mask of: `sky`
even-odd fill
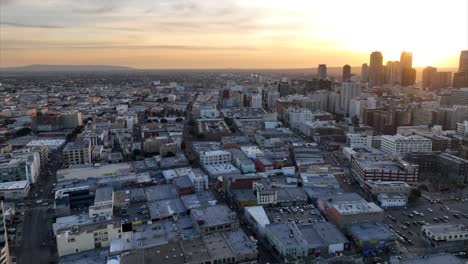
[[[249,0],[0,0],[0,67],[20,66],[32,64],[66,64],[70,65],[89,64],[124,65],[139,68],[312,68],[323,62],[331,67],[347,64],[358,66],[369,61],[369,54],[374,50],[383,52],[384,60],[399,60],[399,53],[404,50],[413,52],[413,66],[457,67],[460,51],[468,48],[468,0]]]

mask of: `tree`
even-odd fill
[[[358,127],[360,122],[360,120],[358,116],[356,115],[352,117],[352,123],[354,127]]]
[[[183,121],[183,118],[177,117],[179,118],[176,118],[175,122],[180,123]]]
[[[160,123],[168,123],[168,120],[164,118],[162,118],[161,120],[160,118]]]
[[[19,137],[26,136],[30,134],[31,133],[31,129],[29,127],[25,127],[20,129],[16,132],[16,136]]]

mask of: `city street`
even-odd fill
[[[18,263],[24,264],[47,263],[57,263],[55,240],[49,233],[52,229],[53,215],[53,199],[52,195],[53,185],[56,181],[56,172],[60,167],[60,150],[49,155],[49,162],[42,172],[39,178],[35,184],[31,189],[30,195],[25,201],[25,205],[17,209],[24,219],[22,223],[17,226],[17,233],[14,251],[18,259]]]

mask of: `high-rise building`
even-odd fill
[[[400,62],[398,61],[388,61],[386,65],[386,79],[387,83],[393,84],[400,83],[401,81],[401,71]]]
[[[318,79],[321,80],[325,80],[327,77],[327,69],[326,64],[319,64],[318,69]]]
[[[358,83],[348,82],[344,82],[343,84],[342,82],[341,95],[341,107],[346,115],[348,115],[350,111],[350,102],[353,98],[361,95],[361,85]]]
[[[459,65],[459,70],[458,72],[454,74],[453,82],[453,86],[457,88],[459,88],[468,87],[468,50],[461,51]]]
[[[460,55],[459,66],[459,72],[468,72],[468,50],[463,50]]]
[[[369,67],[367,63],[363,63],[361,69],[361,81],[364,82],[368,82],[369,80]]]
[[[416,80],[416,70],[412,68],[412,53],[410,52],[403,51],[401,54],[400,60],[401,72],[401,85],[404,86],[409,86],[414,84]]]
[[[430,88],[432,90],[437,90],[447,88],[451,86],[452,74],[451,72],[435,72],[432,76]]]
[[[382,85],[383,83],[383,57],[381,52],[375,51],[371,53],[370,57],[369,78],[369,87],[378,86]]]
[[[349,81],[351,77],[351,66],[347,64],[343,66],[342,81]]]
[[[432,78],[437,71],[437,68],[429,66],[425,68],[422,73],[422,89],[426,89],[431,87]]]
[[[287,79],[288,78],[282,78],[280,82],[278,84],[278,91],[280,95],[280,97],[283,97],[291,94],[292,92],[291,85]]]

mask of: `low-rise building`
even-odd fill
[[[380,194],[403,194],[407,196],[409,195],[411,190],[411,186],[405,182],[401,181],[377,181],[369,180],[365,182],[365,189],[366,191],[374,196],[378,196]]]
[[[239,227],[239,222],[236,213],[232,211],[225,205],[217,205],[213,206],[199,209],[193,209],[191,212],[191,217],[194,223],[196,230],[202,234],[209,234],[217,232],[221,232],[233,230],[237,230]]]
[[[98,248],[102,248],[109,247],[111,241],[120,238],[122,230],[120,222],[111,220],[90,220],[92,221],[72,222],[66,227],[60,228],[59,224],[55,230],[57,249],[59,257],[67,255],[74,254]]]
[[[334,254],[342,252],[345,250],[349,249],[350,245],[349,241],[346,238],[336,226],[329,222],[324,221],[311,224],[300,225],[299,228],[302,234],[307,242],[309,250],[308,255],[318,256],[321,254]]]
[[[27,180],[23,180],[21,181],[16,181],[0,183],[0,199],[3,200],[18,200],[26,198],[29,192],[30,188],[30,182]]]
[[[219,150],[214,150],[212,151],[206,151],[199,153],[200,161],[201,164],[205,166],[208,165],[215,165],[222,164],[231,163],[231,154],[229,151]]]
[[[292,257],[299,258],[307,256],[309,251],[308,245],[306,240],[297,225],[293,222],[291,223],[277,223],[271,224],[266,226],[265,231],[265,238],[271,245],[281,256],[286,257]]]
[[[235,166],[240,169],[243,173],[251,173],[256,172],[256,170],[254,162],[246,156],[243,152],[238,149],[231,149],[230,151],[232,155],[232,160]]]
[[[348,229],[349,234],[358,248],[362,253],[365,256],[379,252],[391,252],[392,247],[394,247],[397,238],[394,232],[387,227],[384,223],[380,222],[367,222],[365,223],[358,223],[350,225]]]
[[[393,193],[393,194],[382,193],[377,196],[377,200],[381,206],[385,208],[388,207],[402,207],[407,205],[407,203],[408,199],[406,195],[402,194]]]
[[[263,207],[264,206],[250,206],[244,208],[244,213],[245,219],[251,226],[253,231],[262,236],[264,235],[266,226],[270,224],[270,222],[266,213]]]
[[[438,224],[424,225],[421,230],[423,237],[430,243],[432,247],[436,247],[459,246],[466,246],[468,242],[468,229],[465,225],[459,224],[452,224],[448,223],[446,224]]]

